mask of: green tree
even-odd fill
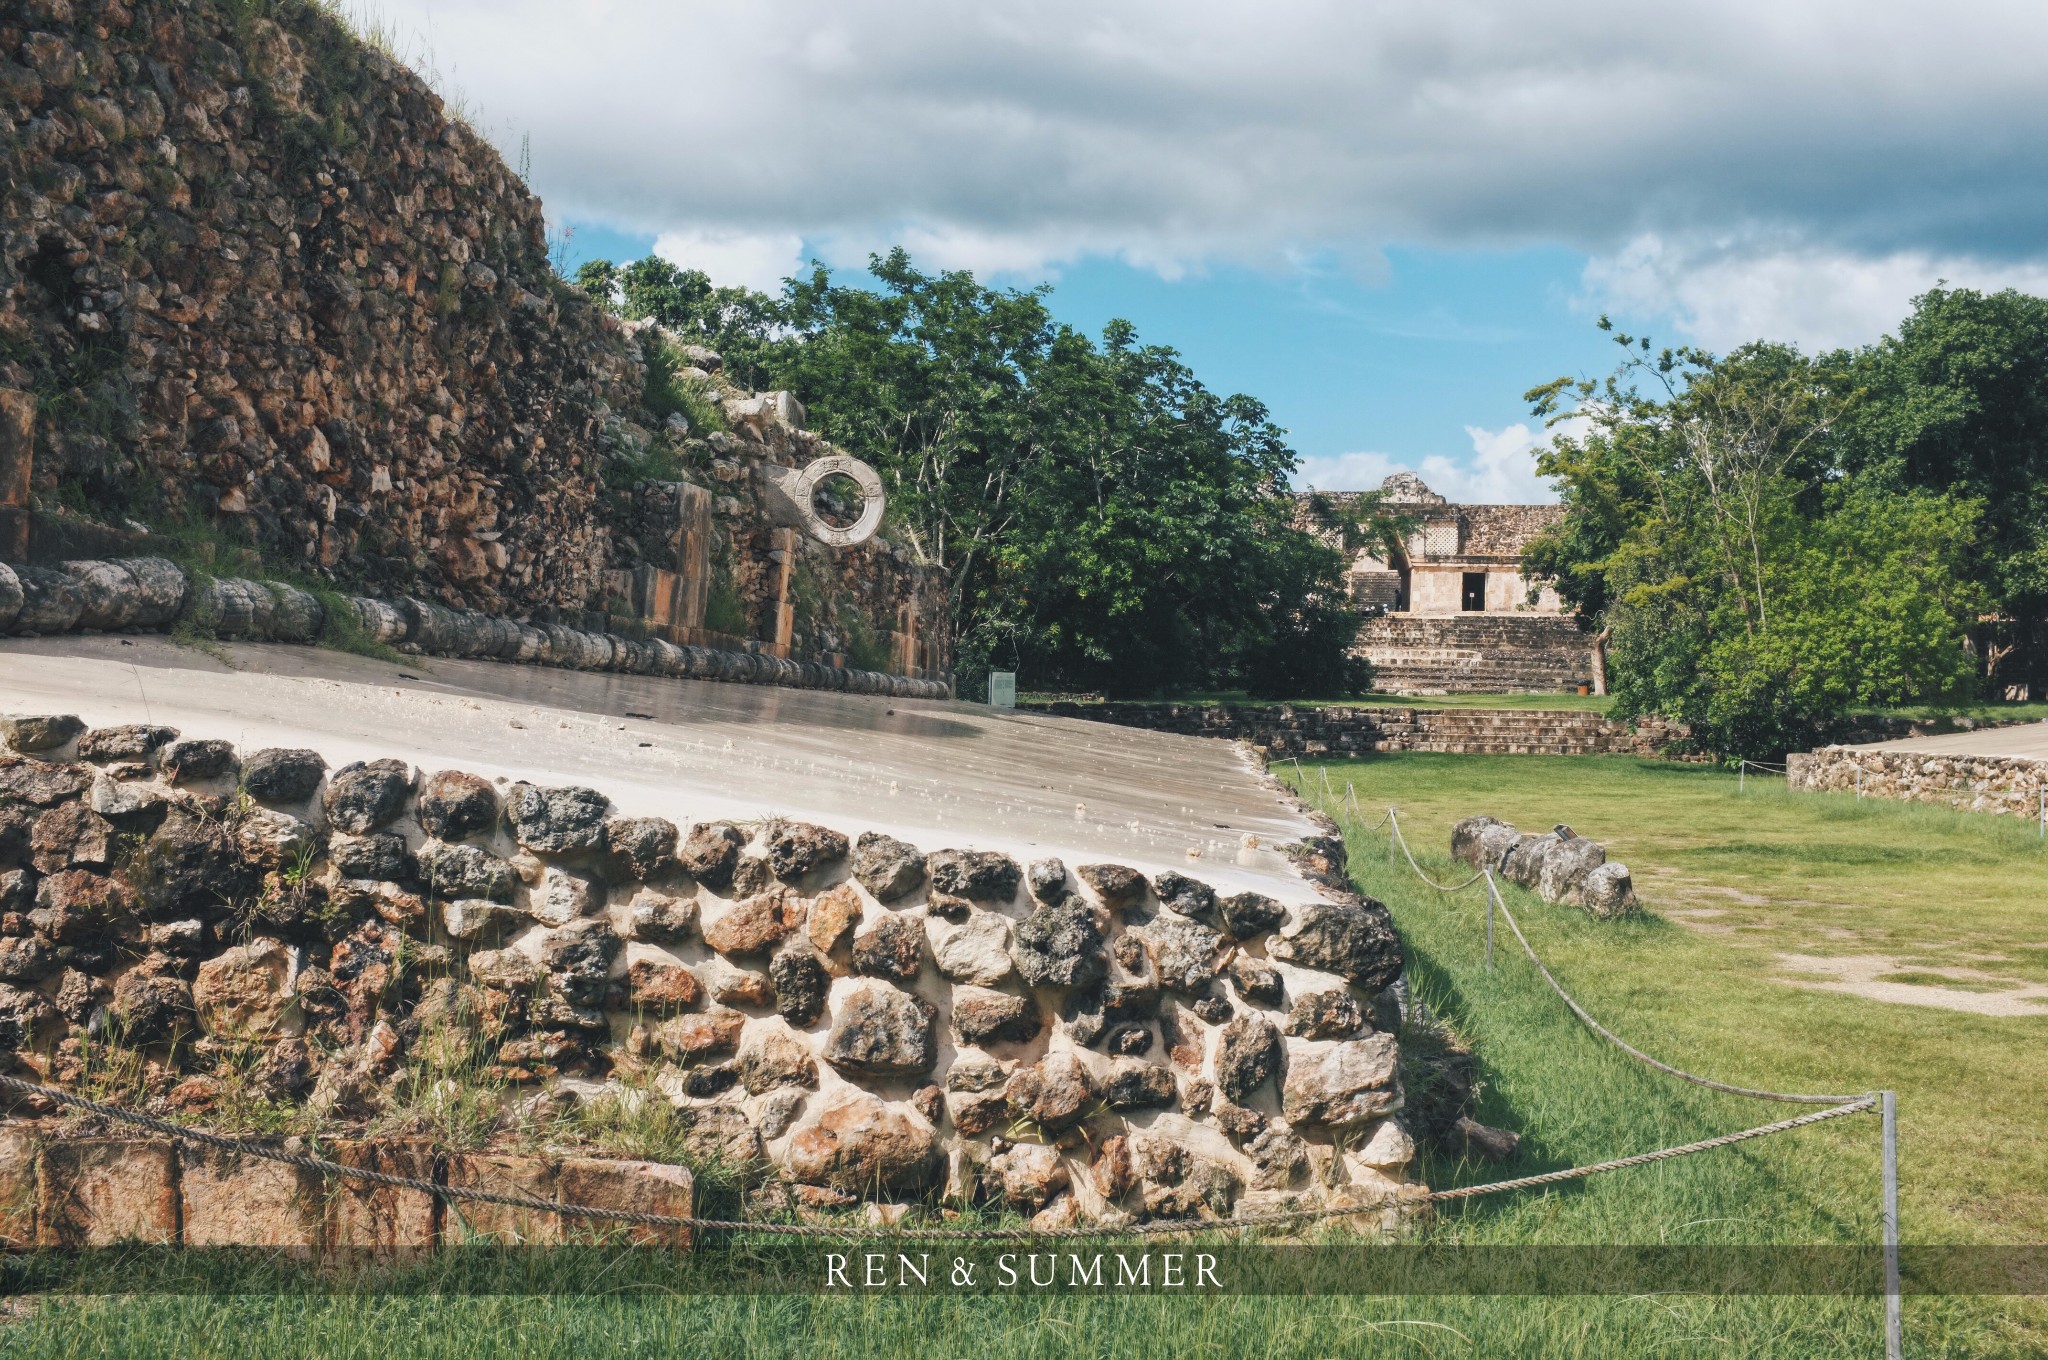
[[[1343,591],[1342,555],[1295,525],[1287,482],[1296,458],[1264,406],[1248,396],[1211,393],[1171,348],[1142,344],[1128,322],[1111,321],[1100,344],[1051,318],[1043,289],[989,289],[965,271],[923,272],[900,249],[870,260],[869,280],[847,284],[818,265],[775,298],[712,287],[704,276],[655,260],[585,265],[577,281],[624,316],[652,318],[682,340],[716,347],[741,383],[796,392],[819,432],[878,468],[891,500],[883,532],[942,569],[959,673],[970,692],[990,667],[1018,668],[1031,684],[1136,693],[1242,684],[1273,695],[1362,689],[1364,668],[1346,655],[1357,626]]]
[[[1811,361],[1786,346],[1755,344],[1721,357],[1686,349],[1652,352],[1647,341],[1617,335],[1628,357],[1604,382],[1559,380],[1529,394],[1539,415],[1584,422],[1581,434],[1560,433],[1538,466],[1563,486],[1564,520],[1532,547],[1525,565],[1557,578],[1567,600],[1611,639],[1617,711],[1626,717],[1653,712],[1691,722],[1699,739],[1726,755],[1770,755],[1811,739],[1853,704],[1959,700],[1975,681],[1964,638],[1982,598],[1966,571],[1983,506],[1972,498],[1932,492],[1902,493],[1840,471],[1838,430],[1860,398],[1851,376],[1837,360]]]
[[[2008,682],[2027,682],[2038,695],[2048,684],[2048,300],[2008,290],[1993,294],[1939,287],[1918,298],[1896,335],[1837,359],[1867,392],[1839,433],[1843,469],[1888,489],[1947,492],[1979,501],[1984,507],[1981,533],[1966,565],[1967,574],[1985,587],[1989,616],[1973,629],[1994,695]]]

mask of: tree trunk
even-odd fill
[[[1591,653],[1593,693],[1604,697],[1608,692],[1606,646],[1612,631],[1610,625],[1597,633],[1593,639]]]

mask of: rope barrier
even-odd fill
[[[1396,810],[1390,806],[1382,823],[1390,827],[1390,847],[1398,844],[1416,877],[1442,892],[1458,892],[1484,879],[1491,907],[1498,908],[1530,959],[1557,995],[1596,1034],[1653,1068],[1707,1088],[1760,1099],[1832,1105],[1827,1109],[1694,1142],[1591,1164],[1478,1185],[1387,1196],[1371,1202],[1238,1216],[1228,1219],[1198,1218],[1067,1228],[963,1228],[909,1224],[880,1229],[849,1225],[785,1223],[675,1215],[557,1202],[376,1171],[169,1121],[8,1074],[0,1074],[0,1088],[154,1132],[171,1139],[291,1166],[330,1177],[418,1192],[447,1202],[489,1204],[568,1217],[641,1226],[831,1239],[1064,1240],[1240,1231],[1359,1216],[1399,1204],[1445,1203],[1552,1185],[1695,1154],[1889,1105],[1888,1092],[1846,1097],[1757,1091],[1698,1077],[1647,1056],[1600,1025],[1562,987],[1534,951],[1502,899],[1489,869],[1453,889],[1436,883],[1419,867],[1400,829]]]
[[[1098,1227],[969,1229],[911,1224],[882,1229],[826,1224],[797,1224],[706,1218],[578,1205],[457,1186],[356,1167],[179,1124],[1,1073],[0,1088],[38,1096],[118,1122],[145,1128],[175,1140],[198,1144],[337,1177],[423,1193],[450,1201],[475,1202],[634,1225],[819,1238],[906,1238],[961,1240],[1058,1240],[1236,1231],[1358,1216],[1400,1204],[1448,1202],[1556,1184],[1686,1156],[1868,1110],[1878,1104],[1875,1096],[1859,1097],[1835,1108],[1695,1142],[1593,1164],[1473,1186],[1384,1197],[1368,1203],[1270,1212],[1224,1219],[1180,1219]]]
[[[1499,892],[1489,870],[1482,870],[1494,905],[1543,978],[1569,1009],[1593,1032],[1633,1058],[1651,1067],[1696,1085],[1726,1093],[1758,1099],[1795,1103],[1830,1104],[1860,1099],[1875,1100],[1874,1094],[1860,1097],[1767,1091],[1737,1086],[1689,1073],[1649,1056],[1618,1037],[1592,1017],[1559,983],[1530,945]]]
[[[1459,885],[1449,886],[1438,883],[1427,875],[1416,861],[1400,829],[1395,809],[1389,806],[1387,819],[1392,828],[1391,836],[1406,858],[1411,869],[1420,880],[1437,890],[1448,894],[1460,892],[1472,886],[1487,875],[1484,870]]]
[[[1790,1103],[1831,1104],[1830,1109],[1689,1146],[1684,1151],[1698,1151],[1874,1108],[1880,1111],[1882,1127],[1882,1231],[1886,1273],[1886,1308],[1884,1326],[1887,1360],[1901,1360],[1903,1353],[1902,1297],[1899,1283],[1898,1146],[1895,1092],[1886,1090],[1854,1097],[1769,1091],[1742,1087],[1689,1073],[1652,1057],[1624,1041],[1600,1023],[1564,989],[1531,946],[1505,902],[1489,868],[1479,870],[1487,885],[1486,962],[1492,968],[1494,912],[1504,917],[1526,955],[1556,995],[1596,1035],[1646,1066],[1704,1088],[1744,1097]],[[1571,1170],[1463,1191],[1431,1192],[1434,1201],[1573,1178]],[[1416,877],[1444,893],[1463,889],[1447,889],[1428,877],[1417,863],[1400,830],[1396,811],[1390,804],[1387,816],[1390,823],[1389,862],[1398,843]],[[1612,1170],[1663,1158],[1654,1152],[1601,1164],[1592,1170]],[[1745,761],[1738,766],[1741,780],[1752,765],[1762,771],[1789,775],[1787,766]],[[2048,789],[2042,792],[2042,834],[2048,837]],[[1862,796],[1860,766],[1856,794]]]

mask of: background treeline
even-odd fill
[[[1526,565],[1555,579],[1588,628],[1607,638],[1612,688],[1620,715],[1655,713],[1690,721],[1705,746],[1728,755],[1762,756],[1807,746],[1854,706],[1961,703],[2026,686],[2038,697],[2048,676],[2048,299],[1940,288],[1919,298],[1896,334],[1867,347],[1807,357],[1792,347],[1760,341],[1720,357],[1687,348],[1653,351],[1649,341],[1616,334],[1627,358],[1605,381],[1559,380],[1529,393],[1537,414],[1568,423],[1539,466],[1558,483],[1568,513],[1557,530],[1533,546]]]
[[[806,404],[812,427],[881,471],[891,499],[884,531],[944,568],[962,695],[976,694],[988,669],[1015,670],[1030,689],[1086,689],[1121,695],[1242,688],[1266,697],[1362,692],[1365,666],[1344,654],[1358,627],[1343,586],[1343,555],[1295,526],[1287,482],[1297,458],[1259,401],[1209,391],[1172,349],[1141,343],[1128,322],[1110,322],[1099,343],[1051,318],[1040,290],[991,290],[966,272],[924,273],[900,250],[871,261],[872,284],[843,285],[821,266],[774,296],[722,287],[652,256],[622,266],[594,260],[577,271],[577,282],[624,317],[653,319],[679,339],[717,349],[735,380],[757,390],[790,389]],[[653,382],[670,381],[674,357],[650,365]]]

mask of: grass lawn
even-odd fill
[[[1330,699],[1308,698],[1284,701],[1298,707],[1392,707],[1434,709],[1542,710],[1606,713],[1612,709],[1613,697],[1561,692],[1557,693],[1523,693],[1416,695],[1372,693],[1352,698]],[[1985,701],[1948,708],[1921,706],[1851,709],[1851,717],[1885,717],[1953,722],[1964,717],[1975,722],[2015,723],[2048,720],[2048,702],[1999,702]],[[1189,704],[1277,704],[1282,701],[1254,700],[1241,690],[1184,694],[1158,701]],[[1071,702],[1090,702],[1077,696],[1024,693],[1019,699],[1037,703],[1061,698]]]
[[[1419,858],[1441,878],[1450,823],[1481,810],[1535,829],[1566,819],[1632,865],[1650,914],[1640,922],[1602,924],[1509,890],[1523,925],[1567,987],[1620,1034],[1668,1061],[1723,1080],[1788,1089],[1900,1092],[1904,1237],[1909,1242],[2048,1242],[2047,1017],[2017,1004],[2048,979],[2048,919],[2038,893],[2048,858],[2028,827],[2006,820],[1840,796],[1797,796],[1711,770],[1627,759],[1402,755],[1328,765],[1334,791],[1352,782],[1370,818],[1396,802]],[[1793,1296],[982,1298],[664,1297],[642,1269],[565,1281],[601,1297],[404,1297],[366,1293],[42,1299],[0,1329],[0,1355],[599,1357],[603,1355],[1113,1357],[1529,1356],[1862,1357],[1881,1353],[1878,1300]],[[1352,842],[1355,877],[1395,910],[1417,992],[1475,1043],[1486,1084],[1480,1117],[1524,1134],[1522,1155],[1504,1169],[1427,1162],[1431,1185],[1488,1180],[1651,1149],[1783,1118],[1799,1109],[1720,1096],[1645,1070],[1592,1038],[1551,996],[1502,930],[1495,970],[1484,967],[1478,893],[1447,899],[1388,866],[1383,835],[1359,826]],[[1877,1120],[1865,1115],[1548,1191],[1467,1202],[1424,1229],[1437,1240],[1480,1243],[1868,1243],[1878,1240]],[[2038,1301],[1910,1297],[1907,1306],[1909,1356],[2030,1356],[2048,1346],[2048,1319]],[[1900,987],[1942,1007],[1874,999]],[[1321,796],[1322,768],[1305,764],[1310,792]]]
[[[1224,704],[1276,706],[1283,702],[1302,707],[1372,707],[1502,709],[1597,712],[1605,713],[1612,704],[1611,696],[1580,695],[1573,692],[1485,694],[1411,695],[1374,693],[1348,698],[1330,699],[1256,700],[1240,690],[1171,696],[1157,702],[1191,704]],[[1019,701],[1042,702],[1057,700],[1086,703],[1092,700],[1069,695],[1020,693]]]

